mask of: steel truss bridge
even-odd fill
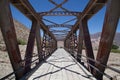
[[[115,34],[120,15],[120,0],[90,0],[82,12],[72,11],[71,11],[61,6],[64,4],[68,2],[70,0],[65,0],[59,4],[58,4],[53,0],[47,0],[54,5],[56,6],[50,10],[46,12],[36,12],[36,11],[30,3],[29,0],[0,0],[0,28],[6,45],[10,60],[11,64],[12,64],[13,72],[0,79],[4,80],[7,79],[12,75],[14,74],[16,80],[25,79],[33,80],[38,79],[43,80],[39,77],[47,75],[55,73],[66,70],[69,71],[76,73],[75,76],[81,76],[80,75],[79,70],[77,66],[75,68],[75,66],[71,68],[69,67],[70,66],[77,63],[84,68],[85,72],[87,70],[91,76],[93,76],[92,80],[96,79],[97,80],[103,80],[103,75],[107,77],[108,79],[113,80],[113,77],[109,76],[108,74],[104,72],[106,68],[107,68],[114,71],[120,74],[120,70],[107,66],[107,64],[110,53],[111,48]],[[17,39],[15,31],[13,22],[13,18],[11,14],[10,4],[13,5],[30,20],[32,21],[32,25],[30,31],[24,59],[24,61],[21,57],[21,53],[17,43]],[[95,60],[94,53],[92,47],[90,35],[88,27],[88,20],[92,18],[98,11],[102,9],[105,5],[107,6],[105,14],[103,27],[100,41],[96,59]],[[42,71],[42,69],[46,70],[48,65],[52,65],[54,67],[59,69],[58,71],[54,71],[47,74],[43,75],[42,73],[38,75],[40,76],[33,79],[32,77],[31,79],[32,74],[29,78],[27,78],[29,74],[31,74],[33,69],[37,67],[41,67],[43,66],[44,67],[40,69],[38,68],[35,70],[38,71]],[[52,21],[44,18],[44,16],[75,16],[75,18],[64,22],[63,24],[59,24]],[[63,41],[64,43],[64,49],[57,49],[57,42],[59,41]],[[33,52],[35,41],[36,39],[37,50],[38,54],[33,56]],[[86,56],[82,55],[82,53],[83,41],[85,48]],[[69,63],[64,64],[63,61],[65,60],[69,57],[68,62],[71,61],[73,62]],[[68,24],[69,22],[73,21],[76,20],[75,24]],[[36,56],[39,58],[33,61],[32,62],[32,58]],[[62,11],[54,11],[58,8],[62,8]],[[43,37],[41,37],[40,31],[43,30]],[[52,60],[52,58],[56,60],[52,63],[48,62]],[[37,65],[33,68],[31,68],[32,64],[36,64]],[[47,24],[44,23],[44,21],[51,23],[51,25]],[[63,63],[61,65],[56,63],[54,62],[58,62],[56,61]],[[68,72],[67,77],[71,77],[68,75],[73,74]],[[84,76],[82,76],[82,80],[86,80]],[[84,61],[82,57],[86,58],[87,61]],[[40,64],[45,64],[49,63],[45,66],[43,65],[40,66]],[[79,34],[77,37],[77,30],[79,30]],[[60,27],[66,29],[60,30],[59,29]],[[87,80],[91,79],[90,75],[87,79]],[[64,76],[63,76],[64,80],[69,80],[64,78],[66,77]],[[69,66],[67,66],[64,65],[69,64]],[[77,80],[78,77],[74,78]],[[61,60],[61,58],[64,59],[64,60]],[[51,70],[52,71],[52,67],[49,71]],[[56,56],[56,58],[52,57]],[[61,80],[61,77],[59,77],[60,79]],[[88,65],[83,65],[86,64]],[[60,67],[63,66],[65,67]],[[83,74],[82,72],[81,75]]]

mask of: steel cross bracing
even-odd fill
[[[105,73],[104,74],[105,68],[108,68],[116,72],[120,73],[120,70],[118,70],[109,66],[107,66],[107,62],[109,57],[111,48],[115,34],[120,15],[120,9],[119,11],[120,5],[119,6],[120,0],[90,0],[82,12],[68,10],[68,9],[62,6],[67,3],[70,0],[64,0],[59,4],[54,1],[56,0],[47,0],[51,3],[55,6],[55,7],[45,12],[36,12],[35,8],[33,8],[32,4],[27,0],[0,0],[0,26],[7,49],[9,56],[13,69],[13,71],[15,71],[1,79],[3,79],[3,80],[14,74],[15,74],[16,80],[18,80],[22,78],[22,77],[30,72],[32,68],[31,67],[32,64],[36,64],[36,66],[44,60],[54,52],[57,48],[57,40],[60,41],[64,41],[64,49],[70,53],[78,62],[84,65],[94,76],[96,79],[101,80],[103,79],[103,75],[109,78],[110,79],[112,79],[112,77]],[[29,19],[32,21],[32,27],[31,27],[27,45],[24,60],[22,60],[21,55],[21,53],[17,43],[17,37],[15,31],[13,22],[13,18],[11,14],[10,4],[14,5],[15,7]],[[94,57],[94,53],[92,47],[89,30],[88,27],[88,20],[93,17],[94,13],[95,14],[105,6],[106,3],[106,7],[107,5],[104,21],[102,33],[99,47],[96,59]],[[44,16],[74,16],[75,18],[65,21],[61,24],[55,22],[44,18]],[[33,56],[33,51],[35,43],[35,39],[36,40],[37,50],[38,50],[38,54]],[[84,47],[86,53],[86,57],[82,55],[82,51],[83,47]],[[32,57],[34,57],[37,56],[39,57],[33,61],[32,62]],[[69,24],[71,21],[75,21],[75,24]],[[63,9],[60,11],[56,11],[58,8]],[[43,22],[46,21],[52,24],[47,24]],[[43,32],[43,36],[41,36],[41,29]],[[82,57],[86,58],[86,61],[83,60]],[[79,31],[78,35],[77,36],[77,31]],[[10,16],[5,16],[8,15]],[[88,64],[86,65],[83,64]]]

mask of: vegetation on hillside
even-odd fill
[[[111,52],[118,53],[120,53],[119,46],[118,46],[114,44],[112,46]]]
[[[26,42],[24,40],[18,39],[17,38],[18,45],[26,45]]]

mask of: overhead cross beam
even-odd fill
[[[53,1],[54,0],[48,0],[53,4],[57,6],[49,11],[49,12],[53,12],[55,9],[59,8],[63,9],[63,10],[68,12],[69,11],[61,6],[69,0],[64,0],[62,3],[58,4]]]
[[[62,27],[72,29],[70,28],[74,25],[71,25],[67,24],[69,25],[65,24],[67,25],[59,24],[57,25],[47,25],[49,29],[50,28],[57,28]]]
[[[62,11],[54,11],[52,12],[43,12],[37,13],[41,16],[78,16],[82,13],[80,12],[74,12],[68,11],[70,12]]]
[[[70,32],[67,30],[52,30],[51,32],[55,33],[56,32],[64,32],[62,33],[66,32]]]
[[[82,15],[78,16],[78,20],[76,22],[74,26],[71,30],[69,34],[68,34],[66,38],[70,36],[74,30],[75,31],[77,28],[78,30],[78,24],[79,26],[80,20],[81,20],[85,18],[86,18],[86,17],[89,12],[93,7],[97,1],[98,0],[90,0],[86,7],[85,8],[82,13]]]
[[[75,20],[77,20],[77,18],[72,18],[74,19],[71,19],[67,21],[66,21],[63,23],[61,24],[65,24]]]
[[[58,25],[58,24],[47,19],[42,18],[43,20],[53,24]]]

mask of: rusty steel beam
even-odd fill
[[[62,23],[64,25],[68,23],[77,19],[78,18],[74,18],[72,19],[71,19]]]
[[[98,0],[90,0],[86,7],[85,8],[82,13],[83,14],[82,17],[83,19],[93,7],[97,1]],[[81,18],[81,17],[80,16],[80,18]]]
[[[83,29],[80,31],[83,31],[84,42],[85,44],[86,51],[86,55],[89,59],[90,58],[94,60],[94,56],[92,46],[89,32],[88,27],[87,20],[85,19],[82,20],[82,25],[81,29]],[[88,59],[87,58],[88,63],[94,66],[94,62]],[[92,67],[88,65],[89,70],[92,74],[93,71],[93,68]]]
[[[50,2],[56,6],[58,6],[58,4],[52,0],[49,0]],[[62,10],[67,11],[68,11],[68,10],[61,6],[59,6]]]
[[[45,59],[46,55],[46,40],[47,36],[45,32],[44,32],[43,36],[42,47],[42,51],[43,59]]]
[[[76,44],[78,44],[77,37],[77,30],[75,33],[75,39],[74,43],[75,47],[74,45],[74,50],[77,51],[78,47],[77,49],[78,45]],[[76,57],[74,58],[77,58],[77,54],[75,55]]]
[[[32,57],[34,46],[36,34],[36,30],[38,25],[37,26],[37,21],[33,20],[32,22],[32,26],[30,32],[27,45],[25,56],[25,67],[24,72],[25,74],[31,70],[31,65]],[[29,65],[28,66],[28,64],[29,64]]]
[[[76,51],[76,45],[77,37],[77,33],[75,33],[77,32],[73,33],[73,51]],[[75,59],[76,58],[76,54],[74,54]]]
[[[42,59],[43,59],[42,54],[42,48],[41,37],[40,26],[37,22],[36,34],[36,38],[37,48],[39,60],[40,63]]]
[[[49,35],[48,44],[48,48],[49,46],[48,51],[48,56],[52,55],[51,54],[52,50],[51,46],[52,48],[51,43],[52,43],[51,40],[52,40],[50,36]]]
[[[89,11],[85,17],[87,19],[89,19],[101,9],[102,9],[104,5],[105,5],[108,0],[97,0],[97,1],[90,11]]]
[[[21,69],[23,65],[22,66],[21,61],[22,61],[20,51],[18,46],[17,39],[16,35],[13,21],[12,16],[10,9],[10,5],[9,0],[0,0],[0,28],[5,42],[9,57],[12,65],[13,71],[17,72],[15,73],[16,79],[16,80],[20,79],[23,75],[23,70]]]
[[[116,30],[120,15],[120,8],[119,10],[120,6],[120,0],[109,0],[107,4],[107,7],[105,16],[103,28],[101,36],[100,43],[97,56],[96,60],[99,62],[101,62],[99,63],[105,65],[107,64],[110,53],[114,38]],[[98,73],[95,69],[94,71],[94,74],[96,78],[102,80],[102,78],[103,74]],[[106,71],[105,70],[105,67],[102,66],[98,64],[95,64],[96,67],[102,72]]]
[[[69,33],[66,38],[69,37],[72,33],[73,32],[78,29],[78,26],[80,21],[81,20],[85,18],[85,19],[91,19],[87,17],[89,15],[91,16],[90,14],[92,14],[92,11],[95,10],[95,12],[93,14],[93,15],[98,12],[104,5],[102,4],[102,7],[101,8],[99,8],[99,5],[97,6],[98,3],[102,2],[100,0],[91,0],[89,2],[83,11],[82,14],[80,16],[78,16],[78,19],[77,21]],[[103,0],[102,0],[104,2]],[[106,2],[106,0],[105,1]],[[95,6],[96,5],[96,6]],[[94,6],[95,6],[95,7]]]
[[[34,9],[31,5],[28,0],[20,0],[14,1],[16,0],[10,0],[11,3],[19,10],[27,17],[31,20],[33,21],[34,20],[38,21],[41,27],[44,31],[48,32],[48,36],[49,35],[53,38],[55,39],[54,35],[50,32],[47,26],[46,27],[41,18]],[[14,5],[17,3],[21,4],[19,5]]]
[[[55,25],[59,25],[58,24],[54,22],[47,19],[42,18],[43,20],[53,24]]]
[[[49,27],[47,28],[59,28],[60,27],[67,28],[71,29],[73,25],[65,24],[59,24],[55,25],[45,25]]]
[[[37,13],[41,16],[77,16],[81,15],[81,12],[74,12],[68,11],[70,12],[62,11],[55,11],[53,12],[43,12]]]
[[[77,55],[77,59],[80,63],[81,61],[80,57],[81,59],[81,57],[83,45],[83,38],[84,40],[83,35],[83,28],[82,30],[83,24],[82,26],[82,21],[80,21],[79,30],[78,43],[78,48]]]
[[[63,7],[61,6],[69,0],[64,0],[63,2],[57,5],[57,4],[55,4],[56,6],[52,9],[48,12],[52,12],[56,9],[60,7]],[[52,0],[48,0],[51,2],[52,2]],[[55,2],[54,1],[54,3],[55,3]]]

